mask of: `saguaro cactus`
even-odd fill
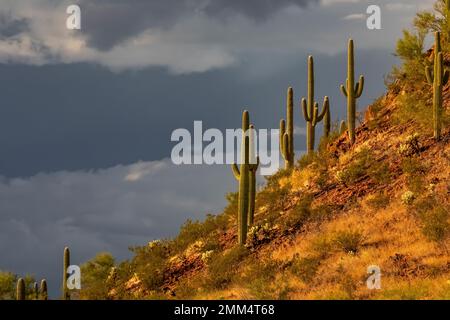
[[[26,298],[25,286],[25,282],[23,278],[19,278],[17,282],[16,293],[16,300],[25,300]]]
[[[63,294],[63,300],[70,300],[70,296],[68,286],[67,288],[67,283],[68,277],[67,270],[70,264],[70,251],[68,247],[65,247],[64,249],[63,264],[63,286],[62,290]]]
[[[442,105],[443,99],[442,94],[443,86],[448,82],[449,78],[449,71],[447,70],[444,71],[443,60],[443,55],[441,51],[440,32],[436,32],[435,35],[434,63],[433,73],[430,67],[425,67],[425,72],[428,83],[433,86],[433,121],[434,139],[439,140],[440,138],[442,122],[442,115],[443,109]]]
[[[39,290],[38,283],[36,282],[34,282],[33,286],[33,290],[34,298],[35,300],[39,300]]]
[[[355,133],[356,117],[356,99],[360,97],[362,94],[364,86],[364,78],[361,74],[359,81],[355,86],[354,67],[354,44],[351,38],[348,43],[348,73],[345,86],[342,84],[340,88],[344,96],[347,97],[347,128],[350,141],[353,145],[356,139]]]
[[[249,203],[247,224],[249,226],[253,225],[255,208],[256,192],[256,173],[258,169],[259,165],[259,158],[256,154],[255,137],[255,130],[254,125],[250,125],[249,140]]]
[[[293,88],[289,86],[287,93],[287,100],[286,105],[287,113],[287,117],[286,122],[284,119],[280,120],[280,150],[285,162],[285,168],[288,169],[292,168],[294,164],[294,135],[293,112]]]
[[[308,154],[314,151],[315,139],[315,127],[317,123],[321,121],[328,112],[329,108],[329,100],[327,96],[324,99],[322,112],[319,113],[319,109],[318,104],[314,99],[314,60],[312,56],[308,56],[308,90],[307,99],[303,98],[301,102],[304,118],[307,123],[307,150]]]
[[[48,294],[47,283],[45,279],[43,279],[41,280],[40,291],[40,300],[47,300],[48,298]]]
[[[232,170],[235,177],[239,182],[238,218],[238,240],[239,244],[244,245],[246,240],[248,225],[249,195],[249,138],[248,134],[249,124],[249,112],[244,110],[242,118],[242,136],[241,159],[240,169],[236,164],[232,164]]]

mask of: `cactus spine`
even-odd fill
[[[249,203],[247,225],[249,226],[253,225],[255,208],[256,192],[256,173],[258,169],[259,165],[259,158],[256,154],[255,136],[255,132],[254,125],[250,125],[249,138]]]
[[[47,283],[45,279],[43,279],[42,281],[41,279],[40,292],[40,300],[47,300],[48,298]]]
[[[238,218],[238,240],[239,244],[244,245],[246,240],[248,226],[249,194],[249,138],[248,134],[249,124],[249,112],[244,110],[242,118],[242,136],[241,159],[240,169],[236,164],[232,164],[232,170],[235,177],[239,182]]]
[[[283,157],[285,161],[285,168],[288,169],[292,168],[294,164],[294,135],[293,112],[293,91],[292,87],[289,87],[287,93],[287,100],[286,105],[287,113],[287,117],[286,122],[283,118],[280,122],[280,150]]]
[[[63,300],[70,300],[69,290],[68,289],[67,284],[68,276],[67,271],[70,264],[70,251],[68,247],[64,247],[63,266]]]
[[[443,99],[442,94],[443,86],[448,82],[449,76],[449,71],[447,70],[444,71],[443,60],[443,55],[441,51],[440,32],[436,32],[435,35],[434,65],[433,72],[432,72],[430,67],[425,67],[425,72],[428,83],[433,86],[433,121],[434,137],[437,141],[440,139],[442,120],[442,115],[443,109],[442,105]]]
[[[356,115],[356,99],[360,97],[362,94],[364,86],[364,78],[361,74],[359,81],[355,86],[354,69],[354,44],[351,38],[348,43],[348,73],[346,81],[346,85],[341,85],[340,89],[345,97],[347,97],[347,125],[348,133],[350,140],[351,144],[354,144],[356,139],[355,133]]]
[[[308,56],[308,90],[307,99],[303,98],[301,102],[304,118],[307,123],[307,151],[309,155],[314,151],[315,139],[315,127],[317,123],[321,121],[328,112],[329,108],[329,100],[327,96],[324,99],[322,112],[319,115],[319,110],[318,103],[314,101],[314,60],[312,56]]]
[[[24,300],[26,299],[25,286],[25,282],[23,278],[19,278],[17,282],[16,295],[16,300]]]

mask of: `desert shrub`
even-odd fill
[[[391,180],[391,173],[388,164],[382,161],[379,162],[373,161],[370,165],[367,172],[371,178],[375,183],[382,184],[386,184],[390,182]]]
[[[370,158],[370,152],[368,148],[363,148],[362,150],[355,154],[353,159],[344,169],[337,172],[336,177],[339,182],[348,185],[355,183],[356,181],[367,173],[367,169],[370,164],[371,159]]]
[[[293,208],[282,218],[280,222],[285,230],[286,229],[293,228],[298,229],[308,221],[311,216],[312,211],[311,204],[313,199],[311,195],[305,194],[300,199],[296,204],[294,208]]]
[[[347,253],[357,253],[360,247],[363,245],[364,241],[364,236],[358,231],[338,231],[334,236],[334,243],[337,248]]]
[[[405,174],[409,175],[413,175],[422,174],[426,172],[426,168],[421,161],[417,158],[413,157],[414,158],[406,158],[402,159],[401,166],[402,172]]]
[[[402,194],[401,199],[402,203],[409,206],[409,205],[413,205],[412,204],[416,198],[417,197],[415,193],[409,190],[407,191],[406,191]]]
[[[327,235],[319,235],[311,242],[310,249],[314,254],[314,256],[324,258],[334,251],[334,246],[333,239],[332,239]]]
[[[208,275],[207,279],[206,286],[212,289],[223,289],[227,287],[231,282],[233,278],[236,274],[238,266],[242,261],[248,254],[248,250],[245,247],[237,245],[229,250],[217,255],[213,257],[208,265]]]
[[[297,163],[298,167],[300,168],[304,168],[313,163],[317,160],[318,157],[316,152],[312,152],[310,153],[306,153],[301,156]]]
[[[280,299],[286,292],[286,283],[283,281],[275,281],[276,276],[282,274],[281,263],[278,261],[271,259],[267,260],[263,260],[256,258],[252,258],[248,264],[248,268],[241,279],[243,284],[244,282],[251,295],[256,299]]]
[[[417,133],[413,133],[415,134],[410,135],[406,138],[404,143],[401,143],[398,149],[398,153],[403,156],[410,157],[419,154],[421,149],[419,139],[419,134]]]
[[[449,212],[443,207],[437,207],[432,210],[425,213],[422,216],[423,229],[422,230],[425,236],[429,239],[437,242],[441,241],[445,239],[449,236],[450,229],[449,216]]]
[[[390,197],[384,193],[380,192],[375,194],[368,197],[366,201],[367,205],[372,209],[377,210],[387,208],[390,202]]]
[[[159,290],[164,280],[164,273],[166,266],[166,262],[170,255],[169,242],[167,241],[161,241],[154,245],[150,246],[134,247],[129,249],[135,254],[131,263],[131,267],[132,269],[143,283],[148,290]]]
[[[252,249],[270,241],[272,237],[272,229],[271,225],[266,221],[268,220],[265,220],[260,224],[253,225],[248,231],[247,238],[246,247]]]
[[[381,96],[374,100],[372,104],[369,107],[369,112],[370,110],[371,117],[367,124],[370,130],[371,129],[372,130],[378,127],[379,127],[380,122],[381,118],[380,119],[380,114],[383,109],[384,106],[383,101],[384,96]]]
[[[450,234],[450,214],[448,209],[442,204],[433,196],[427,196],[417,201],[412,208],[415,214],[419,219],[421,223],[422,227],[422,232],[429,240],[439,242],[447,239]]]
[[[9,272],[0,271],[0,300],[14,300],[15,298],[16,284],[17,280],[17,276],[13,273]]]
[[[291,272],[296,276],[302,281],[306,283],[310,283],[316,275],[320,265],[321,257],[317,256],[301,257],[297,254],[293,258],[292,264],[290,268]]]
[[[227,193],[225,197],[227,201],[227,204],[223,212],[224,215],[230,218],[235,218],[236,214],[237,211],[238,213],[238,205],[239,193],[237,192],[229,192],[231,193]]]
[[[424,189],[425,185],[424,178],[424,174],[427,170],[425,166],[421,163],[419,159],[412,157],[414,158],[406,158],[402,160],[401,167],[404,174],[406,174],[406,185],[408,189],[412,192],[417,193],[421,193]]]
[[[180,231],[176,238],[172,241],[171,246],[174,252],[180,252],[184,250],[191,244],[195,242],[200,239],[204,239],[206,243],[207,250],[214,250],[217,246],[217,238],[215,233],[217,230],[221,230],[225,229],[227,225],[228,219],[225,215],[216,215],[218,216],[208,214],[204,221],[196,221],[188,220],[181,226]]]
[[[258,194],[256,201],[256,207],[265,207],[267,210],[267,214],[264,218],[270,223],[273,224],[275,220],[279,218],[281,212],[284,208],[287,202],[290,198],[291,186],[288,184],[282,187],[278,182],[271,187],[272,188],[267,187]]]
[[[103,300],[108,298],[108,291],[113,288],[114,268],[115,264],[113,256],[109,253],[99,253],[92,259],[81,265],[81,273],[83,277],[83,284],[80,293],[80,299],[99,300]]]

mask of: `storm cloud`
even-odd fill
[[[148,162],[140,162],[130,165],[119,165],[106,169],[86,171],[43,173],[27,178],[0,179],[0,270],[10,270],[22,275],[32,274],[39,278],[47,278],[53,297],[57,293],[60,285],[61,263],[61,256],[64,245],[71,248],[73,264],[80,264],[101,251],[110,251],[119,261],[129,257],[128,246],[144,245],[150,240],[173,236],[186,219],[203,219],[206,213],[217,213],[225,206],[225,192],[234,191],[235,182],[227,166],[173,166],[169,160]],[[190,183],[185,181],[195,181],[195,187]]]
[[[196,15],[205,15],[214,19],[225,19],[236,15],[240,15],[260,22],[275,14],[280,10],[288,6],[304,7],[311,3],[318,3],[318,0],[231,0],[167,0],[163,1],[157,0],[135,0],[131,1],[111,0],[93,1],[83,0],[79,2],[85,15],[86,30],[90,45],[101,50],[107,50],[119,43],[148,29],[170,28],[179,20]]]

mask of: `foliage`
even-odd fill
[[[364,241],[364,236],[359,231],[349,230],[341,231],[337,232],[334,236],[334,243],[337,248],[347,253],[357,253]]]
[[[422,232],[429,240],[438,242],[442,241],[446,239],[450,236],[450,213],[447,206],[447,209],[445,205],[440,203],[438,199],[434,196],[430,195],[417,200],[412,209],[417,217],[418,217],[422,225]]]
[[[414,201],[416,198],[416,194],[414,192],[407,190],[409,191],[406,191],[402,194],[401,199],[402,203],[406,205],[411,205]]]
[[[81,265],[81,273],[83,277],[82,289],[80,293],[80,299],[97,300],[104,300],[108,298],[108,292],[112,287],[110,282],[113,276],[115,263],[112,254],[104,252],[106,253],[99,253],[92,259]]]
[[[242,262],[243,258],[247,256],[248,252],[243,246],[237,245],[236,246],[223,253],[218,254],[214,256],[211,260],[208,266],[208,275],[205,285],[211,289],[222,289],[226,288],[236,274],[238,265]]]

